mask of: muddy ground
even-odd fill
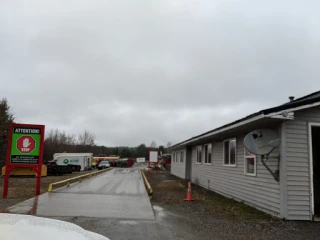
[[[146,173],[147,178],[154,191],[152,202],[153,205],[159,206],[172,215],[176,216],[176,218],[170,218],[170,224],[180,226],[185,225],[192,229],[192,234],[200,239],[320,239],[320,226],[318,222],[295,221],[284,221],[273,217],[246,205],[224,197],[211,191],[205,189],[196,185],[192,184],[193,202],[184,202],[187,190],[187,182],[176,177],[167,172],[159,172],[159,174],[151,173]]]
[[[35,196],[36,178],[34,177],[21,177],[11,176],[9,182],[9,186],[8,199],[2,199],[3,188],[4,182],[4,178],[0,178],[0,195],[1,193],[0,202],[0,210],[4,210],[6,208],[31,198]],[[49,184],[55,182],[71,178],[88,173],[90,172],[88,171],[84,172],[75,172],[71,174],[65,174],[62,176],[52,176],[42,177],[41,182],[41,194],[47,192]]]

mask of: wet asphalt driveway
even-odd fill
[[[85,181],[71,185],[69,188],[62,188],[55,190],[52,194],[45,193],[38,198],[34,198],[8,208],[6,212],[22,213],[48,217],[74,223],[88,230],[104,235],[112,240],[143,239],[174,239],[183,239],[187,240],[196,239],[210,240],[219,239],[243,239],[247,240],[260,239],[289,239],[293,240],[306,239],[320,239],[319,223],[282,221],[277,219],[272,220],[238,221],[224,218],[206,207],[201,201],[176,203],[153,202],[152,206],[145,190],[140,173],[136,167],[130,169],[115,169],[109,172]],[[163,191],[158,197],[168,195],[168,191]]]
[[[62,187],[50,193],[41,194],[38,198],[33,198],[13,206],[8,209],[11,213],[26,214],[32,209],[34,209],[34,215],[46,217],[86,217],[99,218],[153,220],[154,216],[151,204],[144,186],[140,171],[136,169],[112,169],[112,170],[79,183],[75,183],[68,187]]]
[[[8,208],[5,212],[21,214],[29,214],[57,219],[74,223],[88,230],[104,235],[112,240],[133,239],[196,239],[198,234],[194,235],[192,230],[179,216],[166,211],[161,206],[152,206],[144,186],[140,171],[141,166],[128,169],[121,169],[117,168],[92,178],[81,183],[73,183],[69,188],[63,187],[53,191],[52,193],[46,193],[41,195],[37,198],[33,198]]]

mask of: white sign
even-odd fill
[[[145,158],[136,158],[137,163],[140,163],[145,162]]]
[[[149,162],[158,162],[158,151],[150,151],[149,154]]]

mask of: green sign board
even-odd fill
[[[43,154],[44,144],[44,137],[45,127],[44,125],[24,124],[10,123],[7,149],[6,162],[3,191],[3,199],[7,198],[8,194],[9,184],[9,176],[11,171],[18,167],[26,168],[30,168],[37,174],[36,195],[40,195],[40,187],[42,171]]]
[[[20,127],[14,126],[12,130],[11,146],[10,163],[13,164],[38,164],[40,152],[42,131],[41,127]]]

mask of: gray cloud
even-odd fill
[[[76,133],[86,129],[96,133],[98,143],[112,145],[136,145],[142,142],[149,144],[154,139],[159,145],[169,141],[176,142],[229,122],[258,110],[285,102],[289,95],[300,96],[319,89],[320,85],[318,63],[320,59],[320,32],[317,25],[320,19],[318,12],[320,5],[317,1],[243,1],[231,0],[209,1],[145,1],[128,1],[50,1],[24,4],[18,1],[0,1],[0,95],[8,98],[19,121],[45,124],[48,129],[57,128]]]

